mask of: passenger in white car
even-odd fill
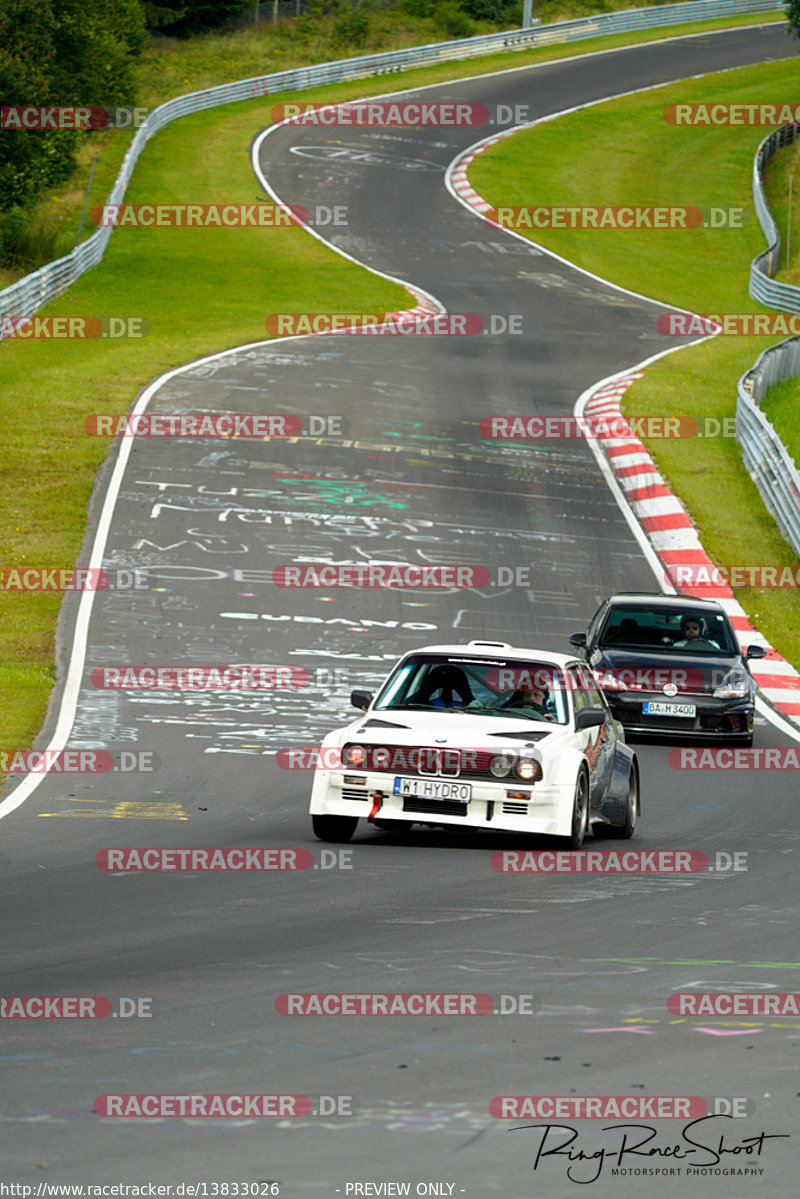
[[[420,690],[411,698],[411,702],[426,703],[439,708],[461,708],[472,702],[474,698],[464,671],[458,667],[440,663],[427,676]]]

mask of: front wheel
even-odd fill
[[[358,822],[358,817],[337,816],[316,814],[312,814],[312,828],[315,836],[321,841],[337,843],[344,843],[349,842],[355,832]]]
[[[588,778],[584,770],[580,770],[576,783],[570,834],[567,840],[570,848],[574,850],[582,849],[589,823],[589,787]]]

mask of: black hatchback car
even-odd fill
[[[602,603],[585,632],[572,634],[568,640],[588,661],[613,713],[628,732],[645,735],[698,738],[752,744],[756,685],[746,662],[766,656],[763,647],[751,646],[743,652],[723,607],[715,601],[682,596],[632,593],[613,595]]]

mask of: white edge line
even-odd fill
[[[72,639],[72,647],[55,729],[51,740],[43,753],[58,754],[65,746],[73,725],[85,662],[89,626],[95,591],[82,591]],[[123,436],[102,506],[88,564],[90,568],[100,569],[116,502],[135,438]],[[144,412],[154,394],[163,384],[203,363],[260,346],[264,343],[250,343],[243,346],[216,352],[172,369],[157,377],[141,392],[129,415],[138,415]],[[8,815],[21,805],[51,772],[45,771],[27,777],[0,805],[0,819]]]
[[[696,316],[701,315],[684,308],[632,290],[596,274],[515,230],[506,228],[488,220],[469,200],[459,193],[453,182],[453,174],[462,165],[466,170],[474,158],[499,140],[548,122],[603,104],[672,86],[690,79],[699,79],[742,69],[738,66],[717,71],[670,80],[650,86],[618,93],[538,117],[529,122],[495,132],[477,141],[457,154],[448,165],[445,174],[445,186],[453,198],[472,214],[480,218],[484,224],[507,233],[529,246],[533,245],[543,254],[596,281],[621,293],[676,312],[681,312]],[[690,348],[718,334],[711,334],[675,348]],[[479,197],[487,206],[487,212],[493,209],[483,197]],[[656,355],[650,362],[663,355]]]
[[[759,694],[756,698],[756,708],[760,714],[773,724],[782,732],[796,741],[800,743],[800,733],[797,728],[789,724],[786,718],[773,709]]]
[[[94,600],[94,591],[84,591],[81,596],[72,639],[72,646],[55,728],[51,740],[44,751],[49,758],[61,752],[65,747],[74,723],[84,670],[90,621]],[[131,417],[143,413],[158,390],[172,379],[200,365],[254,349],[276,348],[290,342],[326,336],[322,333],[269,339],[259,342],[252,342],[209,354],[161,374],[142,391],[130,412]],[[89,569],[101,567],[116,503],[135,438],[123,436],[104,499],[88,563]],[[351,255],[328,242],[309,226],[301,226],[306,232],[312,234],[329,249],[376,276],[404,287],[419,300],[427,303],[439,313],[447,312],[444,305],[430,293],[414,284],[361,263]],[[0,805],[0,819],[6,817],[22,805],[52,771],[28,775]],[[286,207],[268,184],[257,163],[257,152],[263,138],[276,126],[272,126],[257,137],[251,146],[251,160],[259,181],[282,207]]]
[[[513,67],[504,67],[478,74],[455,77],[432,83],[419,84],[392,92],[382,92],[355,100],[324,101],[314,107],[354,104],[353,103],[365,103],[382,97],[400,96],[466,82],[550,67],[615,53],[735,32],[745,29],[764,29],[787,24],[786,20],[764,21],[759,23],[729,26],[716,29],[700,30],[697,33],[673,35],[665,38],[656,37],[652,40],[574,53],[563,57],[546,59],[536,63],[521,64]],[[489,52],[487,57],[497,53],[524,53],[532,49],[551,50],[559,46],[569,45],[567,41],[559,43],[557,40],[535,48],[535,46]],[[336,80],[314,86],[314,89],[290,89],[288,95],[299,90],[315,90],[317,87],[337,86],[343,83],[357,83],[371,77],[362,75],[348,80]],[[729,70],[738,70],[740,67],[722,68],[716,71],[681,77],[671,82],[681,82],[687,79],[703,78],[710,74],[723,73]],[[428,69],[429,66],[446,65],[440,62],[416,66],[411,70]],[[459,61],[468,64],[469,59],[449,60],[448,65],[454,66]],[[619,32],[636,32],[635,30],[619,31],[617,34],[598,34],[598,37],[618,36]],[[258,82],[263,76],[252,77],[253,82]],[[264,93],[268,95],[282,95],[282,92]],[[726,14],[730,16],[749,15],[743,12],[740,14]],[[786,59],[795,57],[793,53],[787,53]],[[290,117],[279,123],[282,124],[292,120]],[[661,84],[653,85],[653,89],[662,86]],[[301,122],[295,120],[293,123],[300,126]],[[686,24],[697,23],[697,21],[687,21]],[[776,7],[779,7],[779,0],[776,0]],[[592,103],[602,103],[603,99]],[[653,90],[649,88],[640,90]],[[783,60],[772,60],[772,61],[783,61]]]
[[[679,594],[665,577],[665,569],[633,511],[598,439],[585,438],[615,499],[663,593]],[[660,84],[653,88],[642,88],[574,107],[485,138],[458,154],[449,165],[445,177],[445,182],[450,194],[470,212],[486,223],[482,213],[455,191],[452,184],[452,173],[467,158],[471,158],[489,145],[517,131],[609,101],[655,89],[669,84]],[[673,353],[696,346],[717,335],[713,334],[686,343],[668,348],[595,382],[578,397],[572,413],[581,418],[590,399],[610,383],[628,376]],[[513,230],[502,228],[503,232],[529,245],[533,244],[545,255],[557,260],[576,271],[620,292],[674,311],[690,311],[630,290],[587,270]],[[787,736],[800,743],[800,732],[758,694],[755,706],[761,715]],[[754,630],[769,645],[768,639],[753,625]],[[751,623],[749,618],[743,610],[744,617]]]
[[[59,753],[65,746],[74,721],[86,653],[89,623],[93,606],[94,592],[86,591],[82,593],[73,634],[72,648],[55,730],[51,741],[44,751],[49,755]],[[624,46],[613,47],[541,62],[472,75],[464,76],[387,93],[378,93],[378,96],[402,95],[451,85],[456,83],[539,69],[558,64],[654,45],[730,32],[730,28],[703,31]],[[123,438],[104,500],[90,557],[89,568],[98,568],[101,563],[116,502],[132,446],[133,438]],[[129,415],[137,415],[145,411],[155,392],[165,383],[200,364],[254,348],[260,348],[275,343],[281,344],[303,338],[291,337],[249,343],[199,358],[158,376],[141,394]],[[354,257],[325,239],[312,228],[303,226],[305,230],[337,254],[379,277],[406,287],[411,294],[425,299],[440,312],[446,312],[444,305],[424,289],[362,263]],[[0,820],[10,814],[23,804],[51,772],[47,771],[35,776],[29,775],[0,805]],[[701,73],[591,102],[586,105],[543,117],[526,124],[502,132],[509,134],[578,110],[640,92],[649,91],[688,79],[706,77]],[[636,520],[622,496],[617,482],[603,457],[601,467],[609,482],[612,491],[636,537],[644,536]],[[262,174],[255,157],[263,139],[276,128],[291,122],[292,118],[267,128],[252,142],[251,159],[256,175],[267,192],[283,205]],[[646,300],[652,299],[620,287],[579,267],[544,247],[537,247],[545,254],[615,289]],[[453,190],[450,176],[453,168],[470,150],[460,152],[445,172],[445,184],[449,192],[473,214],[477,211]],[[759,24],[748,25],[741,28],[767,28],[784,22],[767,21]],[[645,551],[646,558],[655,571],[655,567],[649,556],[654,553],[648,542]],[[482,142],[475,143],[471,150],[497,138],[497,132]],[[676,311],[690,311],[656,301],[651,301]],[[504,230],[529,244],[536,244],[510,230]],[[741,68],[724,68],[707,74],[723,73]],[[668,353],[687,346],[680,346],[663,352]],[[702,338],[688,345],[698,344],[708,338]],[[335,102],[339,104],[353,103],[352,100]],[[662,354],[639,365],[645,365]],[[591,398],[587,391],[584,402]],[[770,718],[775,716],[769,709]],[[362,97],[363,102],[371,97]]]
[[[399,284],[407,289],[413,296],[426,301],[435,309],[442,313],[447,311],[444,305],[430,293],[416,285],[361,262],[349,253],[323,237],[310,225],[302,225],[303,230],[314,237],[330,250],[363,269],[383,279]],[[287,203],[281,199],[262,173],[258,159],[258,154],[262,143],[269,134],[285,125],[293,124],[291,117],[281,122],[270,126],[259,133],[251,144],[250,156],[252,168],[263,188],[281,207],[288,208]],[[348,102],[341,102],[338,106],[343,106]],[[319,336],[318,333],[304,336]],[[281,342],[290,339],[280,338]]]

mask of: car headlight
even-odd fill
[[[714,697],[722,699],[745,698],[749,692],[749,685],[747,676],[742,671],[731,671],[715,689],[713,693]]]
[[[489,765],[489,773],[496,778],[503,778],[507,776],[514,767],[516,761],[516,757],[510,754],[494,755]]]
[[[366,749],[362,746],[355,744],[344,746],[342,753],[342,762],[344,766],[354,767],[360,769],[366,768]]]
[[[529,782],[535,782],[541,780],[543,773],[541,764],[537,759],[521,757],[516,764],[515,769],[515,774],[522,780]]]

